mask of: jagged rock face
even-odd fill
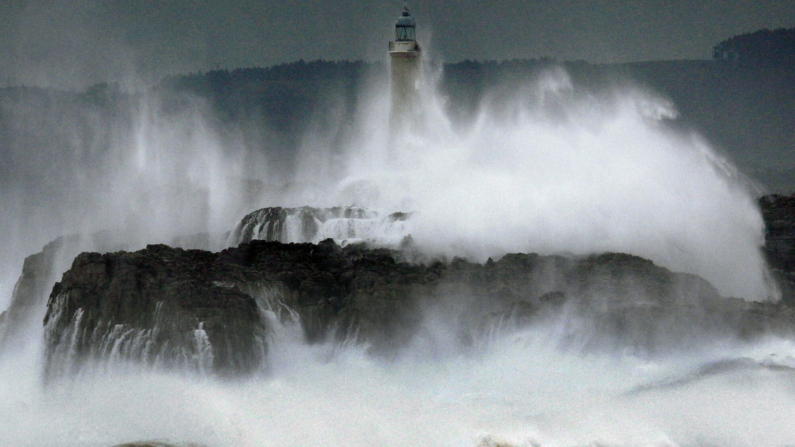
[[[795,196],[785,196],[774,194],[760,198],[759,203],[766,226],[764,251],[766,258],[781,289],[783,301],[791,304],[795,303]]]
[[[54,265],[54,258],[62,247],[65,239],[60,238],[49,244],[39,253],[30,256],[25,259],[21,275],[15,286],[10,307],[0,315],[0,349],[4,350],[14,348],[25,340],[21,335],[25,331],[27,323],[32,321],[34,316],[43,310],[42,297],[46,297],[51,287]]]
[[[294,208],[273,207],[257,210],[245,216],[236,226],[229,236],[227,246],[233,247],[253,240],[276,241],[287,243],[317,242],[330,238],[343,245],[355,242],[367,242],[375,246],[383,246],[395,248],[406,244],[409,240],[406,223],[410,213],[395,213],[384,215],[378,212],[355,206],[349,207],[319,208],[306,207]]]
[[[581,259],[514,253],[481,266],[461,260],[421,264],[402,262],[407,253],[349,245],[343,248],[333,243],[287,245],[263,241],[314,241],[332,234],[340,244],[390,235],[405,246],[409,213],[384,216],[359,208],[266,208],[247,215],[230,235],[229,241],[243,245],[216,254],[154,245],[138,253],[82,254],[50,296],[49,289],[65,261],[87,243],[76,236],[60,238],[27,259],[10,308],[0,316],[0,349],[25,340],[25,324],[40,322],[48,295],[47,318],[48,368],[52,373],[77,369],[87,360],[106,362],[130,360],[149,365],[236,374],[258,370],[265,364],[269,325],[296,314],[308,342],[331,340],[368,343],[374,353],[392,353],[421,336],[431,313],[441,314],[465,345],[496,330],[513,330],[553,319],[569,341],[587,350],[610,345],[650,352],[683,343],[704,333],[746,338],[772,333],[791,336],[795,325],[790,304],[795,301],[795,197],[772,195],[759,200],[767,227],[765,253],[784,294],[785,304],[753,303],[718,297],[716,290],[698,276],[670,272],[642,258],[620,254],[605,254]],[[180,245],[206,246],[208,235],[198,235]],[[111,248],[110,238],[92,246]]]
[[[46,310],[46,305],[53,285],[64,271],[68,269],[77,255],[84,251],[115,251],[129,248],[126,232],[101,231],[90,234],[62,236],[45,245],[41,251],[26,258],[23,265],[22,273],[16,284],[8,309],[0,314],[0,355],[7,351],[21,348],[34,340],[32,333],[39,334],[41,322]],[[222,247],[226,238],[221,235],[212,235],[203,233],[177,237],[172,240],[172,245],[185,248],[209,249]]]
[[[759,202],[762,210],[764,220],[766,224],[765,245],[765,250],[768,260],[774,268],[790,271],[795,271],[795,196],[768,195],[761,198]]]
[[[85,360],[110,361],[134,361],[168,369],[175,368],[213,372],[223,375],[245,373],[258,369],[264,358],[264,324],[258,313],[257,304],[253,298],[216,278],[239,282],[239,272],[226,272],[216,263],[217,255],[207,251],[174,249],[161,244],[133,253],[120,252],[113,254],[83,253],[76,258],[71,268],[53,288],[44,322],[47,345],[47,373],[51,375],[80,368]]]
[[[90,360],[101,362],[119,358],[168,367],[207,368],[219,374],[246,374],[264,366],[269,328],[288,312],[298,317],[307,342],[365,342],[374,354],[391,355],[420,338],[430,325],[445,325],[464,347],[497,332],[553,321],[563,329],[563,341],[584,349],[629,348],[652,352],[680,345],[703,333],[748,338],[771,333],[790,334],[794,319],[790,308],[721,298],[712,286],[699,277],[671,272],[636,256],[611,253],[579,259],[531,254],[511,254],[481,266],[458,258],[449,263],[436,261],[423,264],[403,262],[401,252],[350,245],[343,248],[329,240],[316,244],[286,244],[256,240],[217,253],[152,246],[136,253],[81,254],[51,294],[46,320],[48,370],[58,372]]]
[[[521,254],[509,254],[498,262],[489,262],[481,269],[468,267],[463,270],[481,277],[474,283],[487,286],[479,292],[481,299],[503,296],[501,310],[487,315],[485,327],[513,329],[537,323],[550,322],[561,337],[562,343],[576,349],[615,349],[650,354],[660,353],[690,345],[700,337],[728,337],[734,339],[753,339],[766,334],[792,336],[795,320],[794,310],[781,304],[755,303],[720,297],[715,288],[697,275],[672,272],[640,257],[617,253],[607,253],[579,259]],[[521,278],[518,282],[507,278]]]
[[[22,347],[31,342],[30,332],[40,332],[41,320],[46,309],[46,304],[53,284],[57,279],[58,275],[68,268],[75,256],[88,247],[95,247],[104,243],[104,234],[99,233],[93,236],[85,238],[77,235],[60,237],[46,245],[41,251],[26,258],[23,264],[22,273],[15,286],[9,308],[0,315],[0,353]]]

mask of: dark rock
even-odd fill
[[[684,346],[704,333],[750,340],[767,334],[792,335],[794,316],[789,306],[721,298],[711,285],[697,276],[672,272],[640,257],[611,252],[580,259],[532,254],[510,254],[481,266],[458,257],[448,264],[437,261],[420,264],[403,261],[401,252],[355,245],[340,247],[329,239],[316,244],[286,244],[256,240],[217,253],[176,249],[156,244],[136,253],[81,254],[52,292],[45,320],[48,346],[47,362],[56,373],[63,364],[79,365],[86,360],[104,361],[113,356],[169,367],[199,367],[209,356],[202,352],[197,331],[204,330],[213,370],[216,374],[247,374],[263,366],[269,329],[265,311],[272,311],[282,321],[291,311],[297,315],[308,343],[329,342],[367,343],[372,354],[394,356],[424,330],[427,315],[435,314],[454,331],[458,340],[470,342],[502,330],[513,330],[549,320],[573,321],[564,339],[582,349],[634,349],[651,353]],[[130,340],[137,337],[149,344],[147,355]],[[111,355],[112,346],[124,345]]]
[[[763,252],[772,271],[773,278],[779,285],[782,295],[782,300],[789,304],[795,305],[795,195],[791,196],[773,194],[759,198],[759,203],[766,228]]]
[[[175,249],[164,245],[150,245],[146,249],[133,253],[120,252],[110,254],[84,253],[75,258],[72,267],[53,288],[44,320],[47,343],[48,374],[67,372],[62,369],[79,368],[85,360],[132,360],[168,368],[185,367],[200,370],[208,368],[221,375],[247,373],[257,370],[264,360],[265,326],[258,312],[257,303],[251,296],[225,284],[240,281],[245,273],[234,271],[217,264],[218,255],[207,251]]]
[[[88,246],[94,246],[102,242],[103,234],[97,234],[87,240],[76,235],[60,237],[44,246],[41,252],[28,256],[23,263],[22,273],[15,286],[9,308],[0,315],[0,353],[8,350],[21,348],[31,341],[30,333],[39,333],[41,320],[46,309],[45,305],[53,285],[58,275],[66,269],[73,258],[79,253],[81,248]]]
[[[409,219],[411,217],[412,213],[400,212],[397,212],[393,213],[388,216],[390,220],[397,221],[405,221]]]
[[[77,255],[85,251],[96,251],[103,252],[129,249],[128,234],[124,232],[102,231],[90,234],[62,236],[44,246],[41,252],[32,255],[25,259],[21,275],[15,287],[9,307],[6,311],[0,314],[0,354],[13,349],[19,349],[34,340],[31,334],[39,335],[42,318],[45,314],[47,302],[54,283],[62,273],[68,269]],[[173,238],[172,245],[187,248],[208,249],[222,246],[220,239],[227,240],[221,235],[212,235],[205,233]]]

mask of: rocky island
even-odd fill
[[[795,259],[792,241],[795,236],[795,197],[767,196],[760,200],[768,230],[764,250],[784,293],[782,302],[752,302],[722,296],[706,281],[694,275],[672,272],[636,255],[613,253],[579,257],[515,253],[480,264],[461,259],[425,259],[408,249],[371,248],[361,243],[342,247],[329,238],[318,243],[286,243],[248,238],[248,242],[217,252],[152,245],[136,252],[81,253],[51,290],[44,319],[48,375],[77,371],[87,362],[128,362],[166,369],[179,368],[227,376],[247,375],[267,370],[268,347],[275,324],[298,323],[307,343],[359,343],[367,346],[370,354],[389,357],[423,338],[431,317],[448,330],[462,349],[473,349],[494,331],[509,330],[555,321],[565,327],[563,341],[569,348],[587,350],[621,349],[654,354],[702,336],[720,336],[747,341],[771,334],[790,337],[795,329],[795,310],[792,306],[792,281]],[[258,213],[279,216],[283,211]]]

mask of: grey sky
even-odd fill
[[[265,66],[302,59],[348,59],[383,60],[392,25],[404,2],[397,0],[341,0],[336,2],[315,0],[254,1],[250,0],[74,0],[68,1],[0,0],[0,83],[78,87],[105,79],[130,84],[150,82],[167,73],[206,71],[219,65],[226,68]],[[759,29],[795,26],[795,0],[704,0],[700,1],[648,0],[623,1],[609,0],[513,0],[489,1],[459,0],[410,1],[423,43],[435,59],[446,61],[523,58],[547,56],[563,60],[583,59],[590,62],[617,62],[647,60],[709,58],[712,45],[734,35]]]

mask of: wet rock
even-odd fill
[[[758,199],[766,229],[765,234],[765,243],[763,251],[770,267],[774,278],[777,282],[782,293],[782,300],[790,304],[795,304],[795,195],[789,196],[773,194]]]
[[[447,324],[459,340],[474,340],[496,330],[514,330],[553,320],[562,322],[567,339],[584,349],[627,348],[651,353],[678,346],[706,333],[748,340],[770,334],[792,336],[793,310],[784,304],[754,303],[720,297],[710,283],[693,275],[672,272],[640,257],[619,253],[608,253],[582,258],[513,253],[482,265],[458,258],[449,263],[433,260],[407,262],[400,251],[353,245],[341,247],[329,239],[317,243],[287,244],[257,240],[217,253],[155,245],[134,253],[84,253],[76,258],[72,267],[52,291],[45,320],[48,345],[48,361],[56,371],[64,358],[71,356],[69,366],[88,359],[103,361],[114,356],[161,366],[200,369],[204,365],[216,374],[247,374],[265,365],[271,312],[280,321],[290,315],[297,316],[307,342],[365,343],[372,354],[391,356],[407,346],[432,324]],[[199,331],[207,336],[203,346]]]
[[[177,249],[162,245],[150,245],[144,250],[132,253],[122,252],[108,254],[84,253],[75,258],[72,267],[53,288],[44,320],[48,375],[73,372],[81,367],[86,360],[105,361],[132,361],[169,369],[174,368],[213,372],[220,375],[232,375],[249,373],[258,369],[264,360],[264,342],[265,328],[254,298],[233,287],[225,287],[224,283],[239,281],[243,273],[223,269],[216,264],[217,255],[207,251]]]
[[[307,242],[317,243],[322,240],[330,238],[343,245],[350,243],[365,242],[375,246],[386,246],[396,248],[407,248],[411,246],[412,240],[407,230],[406,222],[412,214],[398,212],[387,215],[357,206],[324,208],[304,207],[289,208],[275,207],[264,208],[248,214],[239,221],[229,236],[226,246],[235,246],[255,240],[302,243]]]
[[[57,278],[68,266],[81,249],[107,244],[107,234],[98,233],[88,237],[83,237],[76,235],[60,237],[44,246],[41,252],[28,256],[24,261],[21,275],[15,286],[9,308],[0,315],[0,353],[22,347],[31,341],[30,333],[39,333],[42,318],[46,309],[46,303],[53,285]]]
[[[101,231],[85,235],[71,235],[59,237],[43,247],[42,251],[26,258],[23,265],[22,273],[15,286],[9,308],[0,314],[0,354],[12,350],[21,348],[34,340],[30,333],[39,333],[49,297],[54,283],[72,264],[75,257],[82,252],[89,251],[107,252],[129,249],[128,234],[124,232]],[[219,239],[227,240],[221,235],[212,235],[204,233],[174,238],[171,245],[186,248],[208,249],[223,246]]]

